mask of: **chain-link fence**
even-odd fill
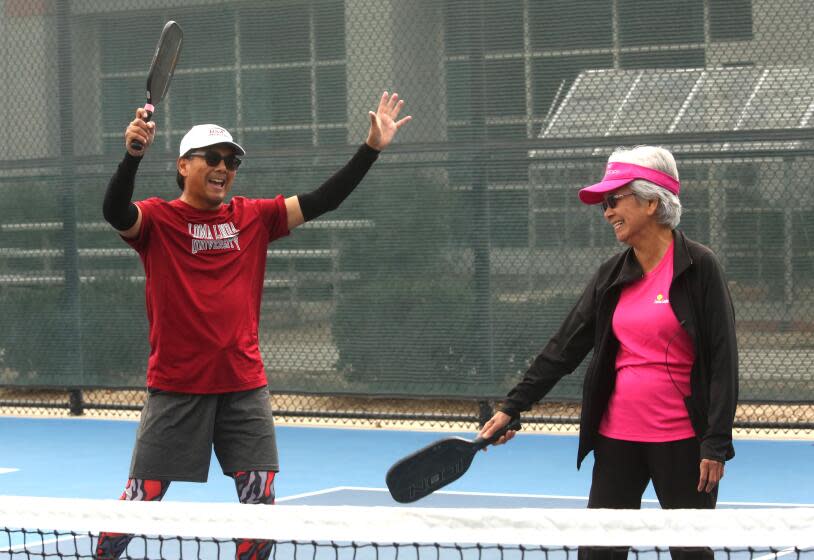
[[[168,96],[156,110],[157,139],[138,172],[136,198],[175,198],[174,165],[180,137],[195,123],[214,122],[229,128],[248,153],[232,192],[259,198],[308,192],[343,164],[365,137],[368,115],[383,90],[398,91],[414,118],[348,201],[337,211],[270,245],[259,339],[279,416],[476,423],[512,387],[564,317],[597,265],[621,248],[597,209],[579,204],[576,189],[599,179],[608,155],[616,147],[656,143],[672,150],[678,158],[684,208],[681,230],[714,250],[725,266],[737,312],[741,375],[740,426],[793,429],[814,427],[814,194],[809,182],[814,165],[814,39],[808,29],[814,10],[810,0],[301,0],[280,1],[150,0],[0,0],[0,42],[3,50],[0,161],[0,405],[15,412],[30,408],[83,413],[140,408],[148,348],[142,263],[100,217],[104,187],[123,154],[123,129],[144,100],[144,80],[163,22],[176,19],[185,31],[185,46]],[[537,420],[571,423],[577,418],[582,368],[561,381],[536,412]]]

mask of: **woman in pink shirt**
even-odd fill
[[[588,508],[638,509],[647,483],[652,482],[662,508],[714,508],[725,461],[733,457],[732,434],[738,387],[738,364],[733,307],[722,268],[710,249],[689,239],[677,227],[681,218],[680,185],[675,160],[669,150],[644,145],[630,150],[616,150],[609,159],[603,180],[578,192],[584,204],[599,204],[617,239],[630,247],[601,265],[570,314],[481,433],[486,438],[541,399],[563,375],[573,372],[592,349],[594,354],[585,375],[577,466],[592,449],[595,461]],[[626,558],[627,550],[599,550],[590,557]],[[710,550],[684,551],[683,557],[713,557]],[[515,436],[512,431],[498,441],[503,443]]]

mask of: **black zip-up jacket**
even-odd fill
[[[684,399],[693,428],[700,442],[701,457],[722,462],[733,457],[732,431],[738,392],[738,358],[733,305],[722,268],[710,249],[689,239],[680,231],[674,230],[674,272],[669,294],[670,304],[678,320],[693,341],[696,355],[691,372],[691,394]],[[561,326],[529,368],[521,382],[510,391],[501,410],[513,417],[526,410],[548,393],[559,379],[575,370],[590,351],[594,351],[584,379],[577,468],[594,446],[599,426],[615,384],[615,362],[619,343],[612,331],[612,318],[624,284],[643,278],[643,271],[631,248],[616,255],[602,264]]]

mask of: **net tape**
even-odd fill
[[[212,539],[258,539],[278,541],[335,541],[365,543],[467,543],[522,545],[681,547],[705,546],[717,548],[780,547],[814,548],[814,508],[777,508],[710,510],[608,510],[519,508],[515,509],[324,506],[281,505],[270,507],[236,504],[194,504],[179,502],[137,502],[0,496],[0,523],[6,530],[19,529],[98,534],[102,531]]]

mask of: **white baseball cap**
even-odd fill
[[[238,155],[245,155],[245,150],[238,144],[234,142],[230,133],[224,128],[214,124],[200,124],[192,127],[181,140],[180,147],[179,156],[183,156],[191,150],[219,144],[227,144],[233,147],[236,151]]]

